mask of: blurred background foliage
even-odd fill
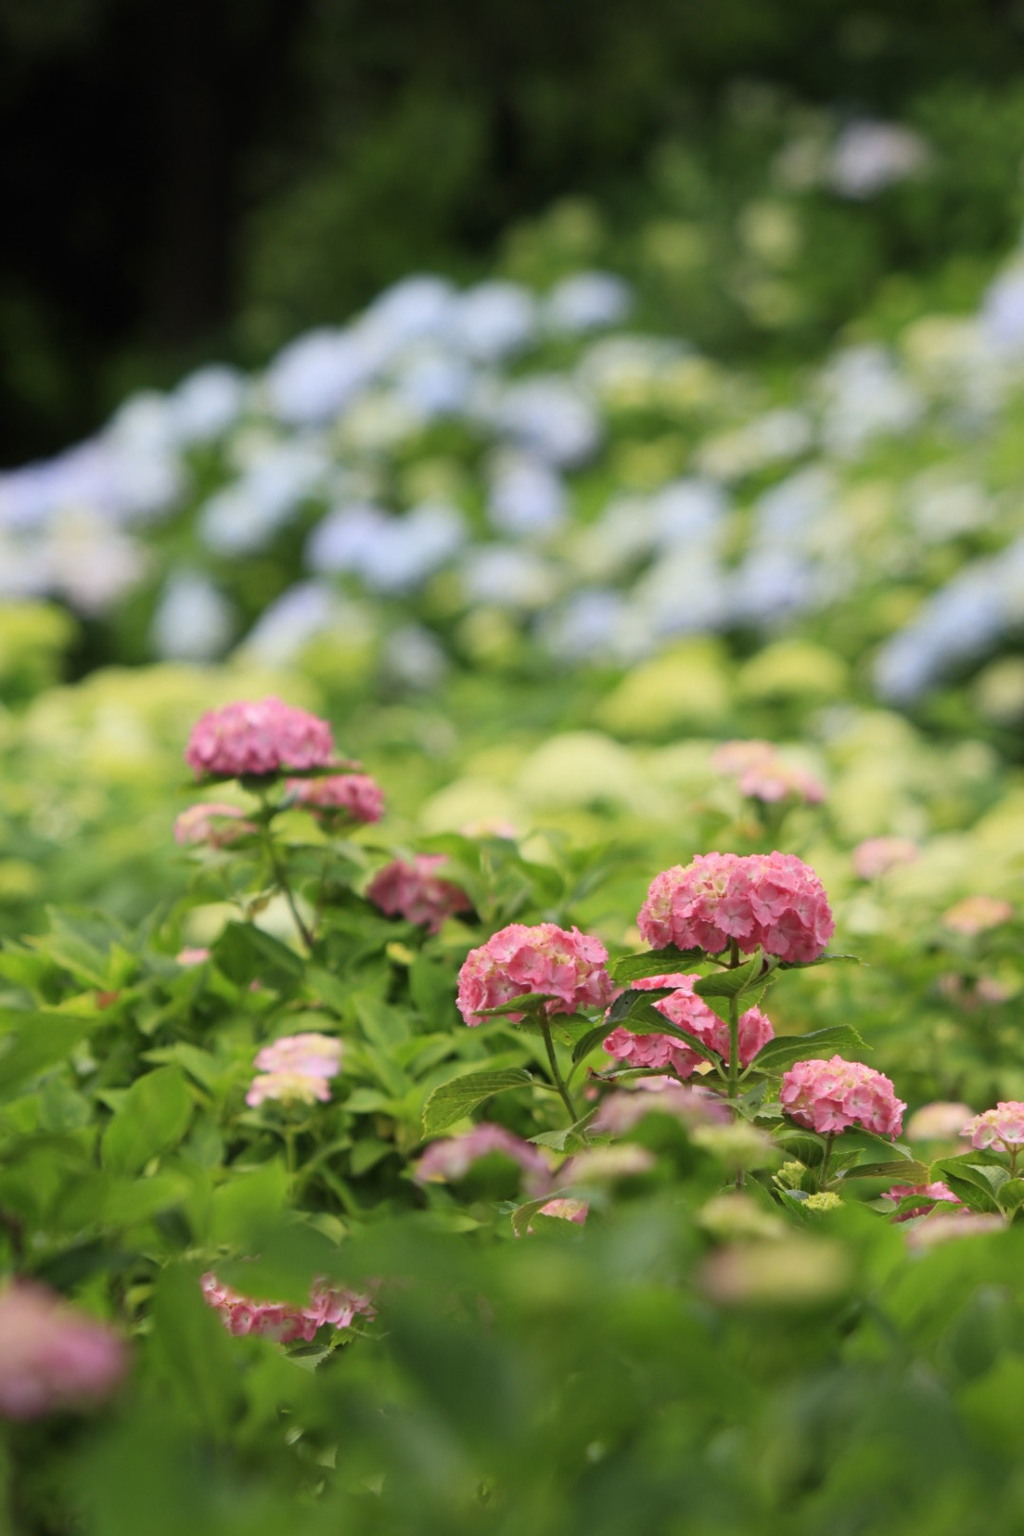
[[[950,306],[971,301],[982,279],[973,266],[1009,246],[1020,219],[1024,92],[1020,77],[1024,10],[1017,0],[909,0],[896,10],[882,0],[722,0],[712,9],[689,0],[481,6],[468,0],[373,0],[51,0],[9,0],[0,13],[0,112],[8,151],[0,176],[8,224],[0,266],[0,463],[21,463],[89,432],[131,387],[165,383],[211,355],[257,366],[302,326],[343,319],[408,269],[439,268],[464,279],[492,269],[497,248],[511,276],[549,280],[563,268],[602,263],[627,273],[661,320],[722,353],[805,355],[876,298],[898,315],[914,308],[922,283]],[[807,194],[798,243],[773,228],[771,207],[748,211],[768,162],[801,125],[811,140],[823,106],[854,118],[894,117],[926,136],[942,175],[911,180],[864,204],[819,188]],[[744,250],[769,245],[788,283],[778,290],[744,281]]]

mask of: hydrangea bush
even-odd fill
[[[423,846],[389,843],[383,795],[350,798],[336,786],[377,780],[339,750],[327,720],[273,698],[204,715],[188,742],[198,811],[182,843],[165,815],[166,856],[192,860],[193,887],[130,930],[80,910],[54,912],[49,933],[2,945],[0,1255],[8,1286],[0,1297],[0,1402],[13,1518],[24,1531],[159,1529],[159,1506],[182,1467],[207,1458],[215,1470],[180,1494],[192,1523],[215,1534],[342,1521],[354,1531],[514,1530],[528,1498],[540,1531],[591,1531],[600,1501],[659,1497],[668,1526],[698,1504],[708,1529],[763,1531],[766,1506],[808,1531],[851,1505],[873,1519],[838,1467],[830,1438],[809,1434],[798,1480],[777,1436],[797,1434],[826,1382],[847,1455],[884,1472],[902,1513],[933,1508],[905,1464],[916,1442],[919,1370],[955,1435],[938,1482],[952,1509],[985,1487],[1018,1514],[1013,1434],[996,1435],[1014,1359],[995,1343],[1022,1323],[1011,1278],[1019,1260],[1021,1103],[943,1100],[949,1067],[902,1076],[898,1038],[870,1028],[872,978],[830,947],[837,924],[824,881],[804,856],[779,849],[704,853],[622,885],[611,862],[525,848],[506,830],[450,835]],[[395,862],[445,896],[384,905],[378,880]],[[986,922],[945,926],[964,958],[981,955],[1008,918],[990,906]],[[749,1447],[722,1490],[712,1424],[737,1430]],[[917,867],[903,859],[848,875],[852,892]],[[662,1451],[636,1459],[629,1447],[668,1417],[675,1427]],[[440,1482],[415,1458],[427,1432],[446,1469]],[[796,796],[769,829],[799,828],[808,809]],[[329,784],[342,817],[322,817],[315,785]],[[875,1419],[885,1403],[887,1455],[879,1462]],[[805,1027],[835,996],[845,1016]],[[974,1450],[978,1422],[991,1431],[984,1457]],[[381,810],[380,821],[349,814],[358,802]],[[741,814],[728,840],[752,836]]]

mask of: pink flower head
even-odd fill
[[[344,821],[368,824],[380,820],[385,810],[383,794],[379,786],[370,775],[356,773],[348,773],[312,779],[291,779],[287,781],[287,788],[295,804],[307,808],[324,826]]]
[[[894,1185],[887,1192],[888,1197],[898,1202],[906,1198],[920,1196],[920,1203],[893,1214],[894,1222],[902,1222],[917,1216],[927,1214],[942,1206],[953,1205],[964,1209],[955,1193],[942,1181],[934,1181],[929,1183],[913,1185]]]
[[[607,1133],[617,1136],[626,1135],[650,1113],[667,1114],[688,1126],[726,1124],[731,1122],[731,1112],[716,1095],[697,1085],[682,1085],[673,1076],[639,1078],[629,1090],[617,1089],[603,1099],[591,1124],[595,1133]]]
[[[986,1149],[997,1146],[1014,1155],[1024,1144],[1024,1103],[1017,1101],[1000,1101],[996,1107],[974,1117],[959,1131],[960,1137],[969,1138],[973,1147],[977,1149]]]
[[[129,1361],[125,1344],[111,1328],[66,1306],[59,1297],[42,1286],[18,1280],[0,1293],[0,1416],[10,1419],[33,1419],[58,1410],[86,1407],[106,1399],[121,1384]]]
[[[183,967],[189,967],[205,963],[210,957],[210,949],[206,947],[184,947],[178,953],[175,958],[176,963]]]
[[[256,1075],[246,1095],[246,1104],[254,1108],[269,1100],[288,1105],[302,1103],[329,1102],[331,1094],[327,1077],[291,1070]]]
[[[347,1290],[315,1282],[311,1290],[309,1303],[303,1307],[249,1298],[221,1283],[213,1272],[201,1276],[200,1284],[206,1302],[220,1312],[226,1328],[235,1336],[254,1334],[272,1337],[282,1344],[297,1341],[312,1342],[319,1328],[327,1324],[339,1330],[351,1327],[358,1313],[371,1319],[377,1314],[369,1298]]]
[[[834,923],[825,892],[814,872],[798,858],[775,851],[768,855],[700,854],[688,866],[676,866],[656,876],[636,921],[643,937],[656,949],[672,944],[682,949],[698,948],[718,954],[734,940],[742,952],[751,953],[759,947],[785,961],[807,963],[820,957],[832,935]]]
[[[174,830],[175,841],[180,845],[189,846],[204,845],[214,848],[225,847],[257,829],[247,818],[242,810],[229,804],[214,802],[201,802],[180,813],[175,821]]]
[[[329,766],[335,754],[330,725],[321,719],[272,697],[256,702],[240,702],[203,714],[192,730],[184,757],[198,777],[267,777],[288,769],[298,770]]]
[[[410,922],[424,926],[432,933],[439,932],[446,918],[452,914],[472,911],[472,903],[464,890],[453,882],[442,879],[435,872],[447,862],[444,855],[421,854],[414,857],[412,861],[396,860],[379,871],[367,888],[366,898],[388,915],[402,917]]]
[[[953,931],[969,937],[975,936],[1009,921],[1014,916],[1014,909],[1009,901],[983,894],[965,897],[944,913],[942,919],[943,925]]]
[[[974,1112],[968,1105],[959,1102],[935,1101],[921,1107],[911,1116],[906,1128],[906,1139],[913,1141],[946,1140],[959,1136],[967,1122],[972,1119]]]
[[[339,1072],[342,1053],[342,1042],[335,1037],[315,1032],[308,1032],[280,1038],[263,1047],[255,1057],[255,1067],[266,1073],[300,1073],[311,1077],[331,1078]]]
[[[517,1163],[524,1173],[526,1188],[536,1197],[550,1186],[550,1167],[540,1150],[505,1128],[496,1124],[482,1123],[466,1134],[438,1140],[430,1145],[416,1163],[413,1177],[417,1183],[436,1181],[458,1181],[465,1177],[474,1163],[490,1155],[499,1154]]]
[[[774,758],[769,761],[751,766],[738,778],[739,789],[744,796],[771,804],[780,802],[788,798],[810,805],[821,804],[826,797],[824,786],[811,774],[786,762],[780,758]]]
[[[634,987],[643,990],[672,986],[676,989],[667,997],[656,1001],[653,1006],[674,1024],[694,1035],[728,1062],[729,1056],[729,1027],[694,991],[694,985],[700,978],[694,974],[647,977],[634,982]],[[636,1034],[620,1024],[604,1040],[602,1048],[629,1066],[672,1070],[681,1078],[689,1077],[705,1060],[683,1041],[668,1034]],[[739,1056],[741,1065],[747,1066],[764,1044],[775,1036],[771,1023],[758,1008],[750,1008],[739,1019]]]
[[[911,840],[900,837],[882,837],[865,839],[854,848],[851,859],[853,869],[856,877],[868,881],[878,878],[899,865],[914,862],[920,857],[919,847]]]
[[[856,1124],[877,1135],[895,1137],[900,1133],[905,1104],[896,1098],[893,1084],[888,1077],[864,1064],[847,1061],[837,1055],[828,1060],[816,1059],[798,1062],[783,1075],[779,1097],[783,1108],[796,1123],[824,1135],[836,1134]]]
[[[554,1197],[541,1207],[538,1214],[567,1220],[581,1225],[585,1223],[589,1210],[588,1202],[572,1197]]]
[[[474,1026],[484,1022],[481,1012],[524,994],[554,994],[544,1006],[547,1015],[575,1013],[579,1008],[608,1006],[616,989],[606,969],[607,952],[599,940],[580,932],[575,926],[569,931],[549,922],[531,926],[513,923],[494,934],[488,942],[470,952],[460,971],[457,1005],[467,1025]],[[523,1012],[505,1015],[510,1024],[522,1020]]]

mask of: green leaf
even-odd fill
[[[1024,1179],[1016,1178],[1010,1178],[998,1190],[998,1201],[1002,1209],[1007,1212],[1014,1211],[1024,1205]]]
[[[493,1095],[532,1084],[534,1080],[530,1073],[520,1067],[496,1071],[488,1070],[464,1074],[447,1083],[441,1085],[430,1094],[423,1108],[423,1125],[425,1134],[429,1135],[448,1128]]]
[[[193,1103],[181,1067],[168,1065],[160,1067],[136,1080],[128,1090],[105,1131],[102,1142],[102,1161],[105,1166],[118,1173],[138,1173],[154,1157],[178,1144],[184,1136],[192,1114]]]
[[[845,1175],[846,1179],[865,1178],[894,1179],[901,1183],[917,1184],[928,1182],[928,1167],[912,1158],[881,1161],[856,1165],[848,1169]]]
[[[88,1034],[99,1021],[94,1017],[54,1011],[0,1009],[0,1096],[9,1097],[19,1088],[48,1068],[66,1060],[73,1047]]]
[[[611,974],[617,982],[626,983],[654,975],[684,973],[689,973],[695,965],[706,959],[705,952],[697,948],[683,950],[671,945],[662,949],[639,952],[622,957],[609,967]]]
[[[847,1051],[857,1052],[869,1049],[861,1036],[852,1026],[844,1024],[831,1026],[800,1036],[783,1036],[770,1041],[754,1056],[751,1067],[754,1071],[781,1072],[797,1061],[829,1056]]]
[[[777,961],[778,969],[787,970],[809,968],[836,962],[854,963],[859,965],[863,963],[858,956],[844,953],[824,953],[815,960],[806,962],[798,961]]]
[[[556,994],[540,994],[531,992],[518,995],[507,1000],[503,1003],[490,1008],[477,1010],[477,1016],[484,1018],[493,1017],[501,1017],[514,1012],[520,1013],[528,1011],[536,1004],[551,1001],[560,1000]]]
[[[703,998],[733,998],[766,980],[777,963],[774,957],[766,956],[759,950],[742,965],[729,969],[720,970],[703,977],[694,984],[694,993]]]
[[[592,1028],[576,1041],[573,1049],[572,1058],[574,1064],[579,1063],[604,1041],[610,1031],[610,1025],[605,1021]]]
[[[260,980],[277,991],[289,992],[295,989],[304,976],[304,961],[296,952],[253,924],[230,922],[212,947],[212,955],[221,970],[238,985],[243,986],[254,980]]]
[[[1001,1188],[1010,1181],[1007,1170],[998,1164],[984,1164],[979,1161],[977,1153],[941,1159],[931,1165],[930,1178],[944,1181],[969,1209],[976,1212],[989,1213],[998,1211]]]
[[[680,1039],[704,1059],[717,1064],[722,1058],[697,1036],[676,1025],[654,1008],[653,1001],[671,994],[672,989],[626,991],[613,1003],[605,1022],[605,1034],[619,1022],[636,1034],[662,1033]]]

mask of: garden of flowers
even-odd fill
[[[788,360],[691,341],[665,284],[692,271],[697,232],[668,217],[647,228],[643,257],[601,266],[583,205],[564,205],[519,232],[479,281],[412,269],[352,317],[297,334],[260,369],[208,362],[167,390],[136,390],[89,439],[0,474],[0,1536],[522,1536],[896,1536],[1017,1536],[1024,1513],[1019,1417],[1024,1411],[1024,830],[1024,244],[963,263],[958,276],[855,307],[816,356]],[[800,323],[799,255],[829,200],[868,227],[941,172],[941,146],[899,122],[790,119],[738,226],[745,301],[768,329]]]

